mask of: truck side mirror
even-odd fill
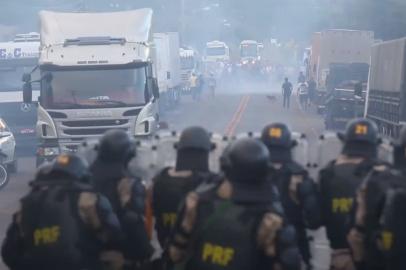
[[[31,82],[25,82],[23,86],[23,102],[26,103],[32,103],[32,87]]]
[[[159,97],[160,96],[158,83],[156,78],[153,78],[152,81],[152,93],[155,98],[158,99]]]
[[[26,83],[29,82],[31,82],[31,74],[29,73],[24,73],[22,76],[22,81]]]

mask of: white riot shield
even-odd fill
[[[310,164],[309,160],[308,147],[308,142],[304,133],[292,132],[292,139],[296,141],[297,145],[292,149],[292,156],[293,160],[297,162],[305,168]],[[245,133],[241,133],[236,135],[233,139],[251,138],[260,139],[261,137],[261,133],[257,132],[247,132]]]
[[[151,179],[155,176],[158,171],[156,164],[157,155],[156,152],[156,148],[152,140],[148,139],[144,139],[140,140],[137,140],[136,145],[136,154],[134,158],[130,160],[129,165],[129,169],[132,174],[139,177],[149,185]]]
[[[156,148],[156,158],[155,162],[158,171],[159,171],[166,167],[174,167],[176,163],[176,154],[177,156],[176,144],[178,143],[180,134],[176,133],[178,132],[161,131],[154,137],[153,141]]]
[[[333,133],[329,132],[331,133],[326,133],[320,136],[318,143],[318,156],[316,162],[315,160],[315,165],[320,169],[324,168],[329,162],[337,158],[340,153],[341,153],[343,145],[342,141],[339,139],[336,133]]]
[[[79,145],[79,146],[76,153],[79,156],[85,159],[89,165],[93,164],[97,157],[97,149],[98,141],[96,140],[88,140]]]
[[[393,159],[393,147],[389,140],[383,140],[382,144],[379,145],[378,150],[378,156],[379,160],[393,164],[394,160]]]
[[[211,152],[209,156],[209,166],[211,171],[217,173],[221,172],[220,171],[220,158],[223,153],[225,148],[226,148],[230,141],[227,137],[219,134],[212,134],[211,137],[211,141],[214,145],[215,146],[213,150]]]
[[[308,146],[308,142],[305,134],[296,132],[292,132],[292,139],[296,141],[297,145],[292,149],[292,159],[301,165],[305,168],[309,167],[310,166],[309,155]]]

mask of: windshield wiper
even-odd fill
[[[85,106],[80,104],[67,102],[60,102],[56,103],[52,103],[51,106],[54,107],[56,108],[54,109],[75,109],[87,107]],[[58,108],[61,107],[63,108]]]

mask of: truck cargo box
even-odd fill
[[[366,116],[377,122],[382,132],[391,135],[397,134],[400,125],[406,124],[405,87],[405,71],[406,38],[394,40],[378,44],[372,47],[371,64],[369,80],[369,88],[367,100]]]

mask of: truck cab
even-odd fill
[[[50,160],[62,152],[75,152],[82,141],[97,139],[110,129],[122,129],[132,136],[149,136],[155,132],[159,116],[157,104],[159,93],[150,58],[149,36],[152,12],[149,8],[140,10],[110,13],[61,13],[46,11],[40,11],[41,31],[41,44],[38,68],[40,72],[40,95],[38,99],[36,131],[39,140],[37,151],[37,164]],[[32,102],[31,84],[34,80],[27,73],[24,77],[24,103]],[[114,20],[116,24],[109,24]]]
[[[21,78],[24,73],[32,72],[38,63],[40,41],[40,37],[39,33],[32,32],[24,34],[17,34],[13,40],[0,43],[0,116],[7,122],[10,129],[16,138],[18,155],[23,156],[27,155],[31,156],[35,154],[36,145],[35,126],[37,114],[36,113],[36,107],[31,104],[24,104],[22,98],[22,91]],[[33,90],[33,96],[38,98],[39,92],[39,84],[35,82],[32,86]]]

